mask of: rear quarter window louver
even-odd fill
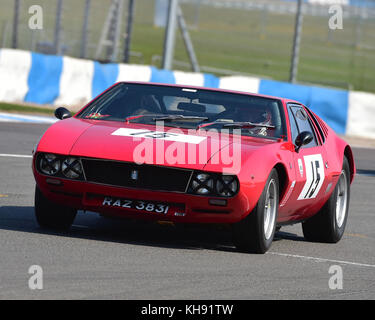
[[[312,117],[315,123],[315,124],[320,132],[321,138],[323,139],[323,143],[324,143],[328,135],[328,128],[324,121],[314,113],[311,110],[307,109]]]
[[[317,119],[322,130],[325,137],[329,136],[328,135],[328,129],[324,122],[319,118],[317,116]]]

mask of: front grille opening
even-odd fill
[[[185,192],[187,188],[192,172],[191,170],[155,166],[151,165],[139,165],[132,163],[121,162],[106,160],[86,159],[82,159],[85,175],[88,182],[98,183],[108,185],[133,188],[162,191]]]

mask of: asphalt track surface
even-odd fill
[[[34,181],[31,170],[31,158],[18,155],[30,155],[33,147],[48,125],[0,123],[0,299],[158,299],[162,300],[185,299],[375,299],[375,149],[354,149],[357,165],[360,172],[352,186],[350,211],[346,232],[342,240],[336,244],[311,243],[304,240],[300,224],[284,227],[277,234],[270,251],[264,255],[243,254],[236,251],[231,242],[230,231],[209,227],[195,227],[181,230],[177,228],[153,223],[138,223],[120,220],[105,219],[94,213],[79,212],[72,228],[67,232],[46,232],[38,227],[33,213]],[[40,265],[43,270],[43,290],[31,290],[28,285],[31,275],[28,271],[31,265]],[[343,289],[329,289],[330,278],[338,273],[329,273],[331,266],[341,266],[343,280]]]

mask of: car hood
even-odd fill
[[[208,164],[216,171],[220,171],[223,166],[231,167],[235,161],[249,153],[267,144],[275,142],[271,140],[245,137],[241,138],[235,135],[219,134],[203,130],[199,131],[167,127],[157,127],[152,125],[130,124],[118,122],[70,118],[65,120],[59,121],[48,129],[39,143],[38,151],[62,154],[68,154],[76,156],[121,161],[161,165],[193,169],[202,169]]]

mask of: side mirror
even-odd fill
[[[295,142],[295,150],[298,154],[300,148],[305,145],[309,144],[314,138],[312,133],[308,131],[303,131],[296,137]]]
[[[54,115],[55,113],[55,117],[61,120],[72,117],[71,112],[67,109],[63,107],[60,107],[56,109]]]

